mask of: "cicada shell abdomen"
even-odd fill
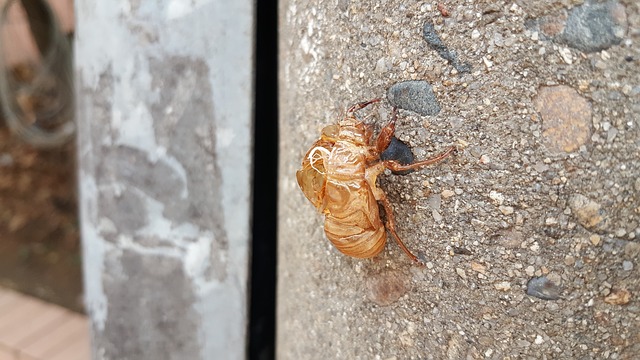
[[[363,180],[358,182],[341,182],[329,180],[326,185],[324,194],[325,230],[326,236],[338,250],[346,255],[358,258],[372,258],[383,250],[386,240],[386,233],[385,228],[380,219],[378,205],[370,188]]]

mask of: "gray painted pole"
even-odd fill
[[[79,172],[86,300],[93,331],[93,354],[95,359],[241,359],[245,357],[247,310],[246,302],[249,243],[250,180],[252,133],[253,2],[202,0],[188,2],[167,0],[149,2],[131,1],[112,2],[76,0],[76,57]]]

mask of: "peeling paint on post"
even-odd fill
[[[209,0],[186,2],[171,0],[144,2],[133,0],[115,3],[90,0],[76,1],[76,68],[78,103],[79,176],[87,310],[92,322],[94,359],[210,359],[223,354],[229,359],[245,357],[247,271],[249,238],[253,41],[253,2],[245,0],[232,2]]]

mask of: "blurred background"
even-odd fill
[[[68,73],[62,74],[68,78],[63,81],[47,71],[67,72],[66,68],[59,70],[60,63],[71,60],[69,48],[55,49],[59,41],[71,42],[73,28],[73,0],[48,0],[49,4],[55,13],[59,24],[58,32],[38,6],[39,1],[16,1],[0,0],[3,11],[1,28],[2,54],[3,110],[0,114],[0,286],[34,296],[82,313],[82,281],[75,178],[75,143],[67,136],[45,145],[37,142],[38,134],[33,135],[29,132],[10,131],[11,121],[24,122],[26,126],[41,125],[45,131],[72,121],[72,112],[61,112],[62,108],[72,108],[71,80]],[[9,120],[6,109],[10,103],[25,112]],[[67,50],[63,61],[50,55],[54,51]],[[55,99],[40,90],[46,87],[48,91],[59,91]],[[42,114],[47,110],[59,117],[53,121]],[[37,12],[28,18],[26,9]],[[61,92],[58,86],[61,82],[66,86]],[[56,107],[52,112],[52,103]]]

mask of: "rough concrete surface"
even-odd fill
[[[630,0],[602,3],[575,1],[446,1],[442,12],[434,2],[332,0],[320,2],[288,0],[280,4],[280,124],[279,263],[277,352],[280,359],[535,359],[631,359],[640,355],[640,119],[640,4]],[[439,165],[403,176],[385,174],[378,180],[394,206],[399,236],[427,262],[425,267],[414,266],[391,239],[375,259],[359,260],[342,255],[323,237],[323,219],[298,189],[295,176],[303,155],[325,125],[335,122],[350,104],[385,95],[390,86],[406,80],[425,80],[431,85],[441,112],[427,117],[401,109],[396,135],[411,147],[417,159],[428,157],[456,142],[469,145],[457,156]],[[472,66],[469,73],[458,71],[423,39],[426,21],[433,22],[433,28],[449,51],[440,51]],[[372,114],[378,130],[392,109],[386,100],[361,114]]]

